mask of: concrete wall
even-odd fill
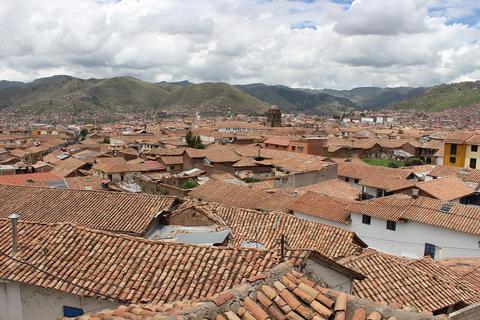
[[[314,171],[295,173],[290,174],[286,176],[280,178],[273,179],[273,188],[280,188],[291,187],[296,188],[309,185],[315,184],[326,180],[333,179],[337,178],[338,166],[333,164],[332,166],[328,166],[320,170]]]
[[[0,282],[0,320],[22,320],[23,318],[22,305],[20,291],[20,287],[18,284],[9,282]]]
[[[453,320],[476,320],[480,319],[480,304],[474,304],[476,305],[471,305],[465,308],[459,310],[450,314],[449,318]]]
[[[327,284],[328,288],[348,293],[351,293],[352,285],[352,279],[349,277],[341,273],[321,264],[313,259],[308,258],[303,271],[312,276],[317,282]]]
[[[118,304],[110,301],[93,299],[94,298],[83,298],[79,296],[65,293],[55,290],[9,282],[10,283],[0,283],[0,320],[49,320],[63,318],[63,307],[66,306],[84,309],[85,313],[116,307]]]

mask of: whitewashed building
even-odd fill
[[[317,209],[315,212],[307,207],[303,208],[295,208],[294,213],[297,217],[324,223],[354,232],[370,247],[380,251],[401,256],[416,258],[429,255],[436,259],[456,257],[480,257],[480,208],[471,206],[424,197],[413,198],[402,195],[392,195],[363,201],[345,205],[344,210],[327,208],[323,211]]]

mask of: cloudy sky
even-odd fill
[[[480,0],[354,0],[308,0],[303,1],[263,0],[177,0],[0,0],[0,79],[27,81],[56,74],[67,74],[83,78],[128,75],[150,81],[223,81],[231,83],[245,83],[260,82],[310,88],[349,88],[357,86],[423,86],[446,82],[480,79]]]

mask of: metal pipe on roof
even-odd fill
[[[21,216],[16,213],[13,213],[8,216],[9,220],[10,219],[12,227],[12,256],[14,257],[16,256],[17,248],[17,222],[20,217]]]

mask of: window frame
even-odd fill
[[[386,227],[386,229],[392,231],[396,231],[396,221],[387,220]]]
[[[477,165],[477,159],[475,158],[470,158],[469,161],[469,167],[473,169],[476,169]],[[474,166],[472,166],[472,161],[474,162]]]
[[[470,151],[473,152],[478,152],[478,145],[471,145],[470,147]],[[475,151],[474,149],[475,146]]]
[[[370,215],[362,214],[362,224],[371,225],[371,217]]]
[[[457,144],[450,144],[450,154],[452,155],[456,155],[457,153]]]

